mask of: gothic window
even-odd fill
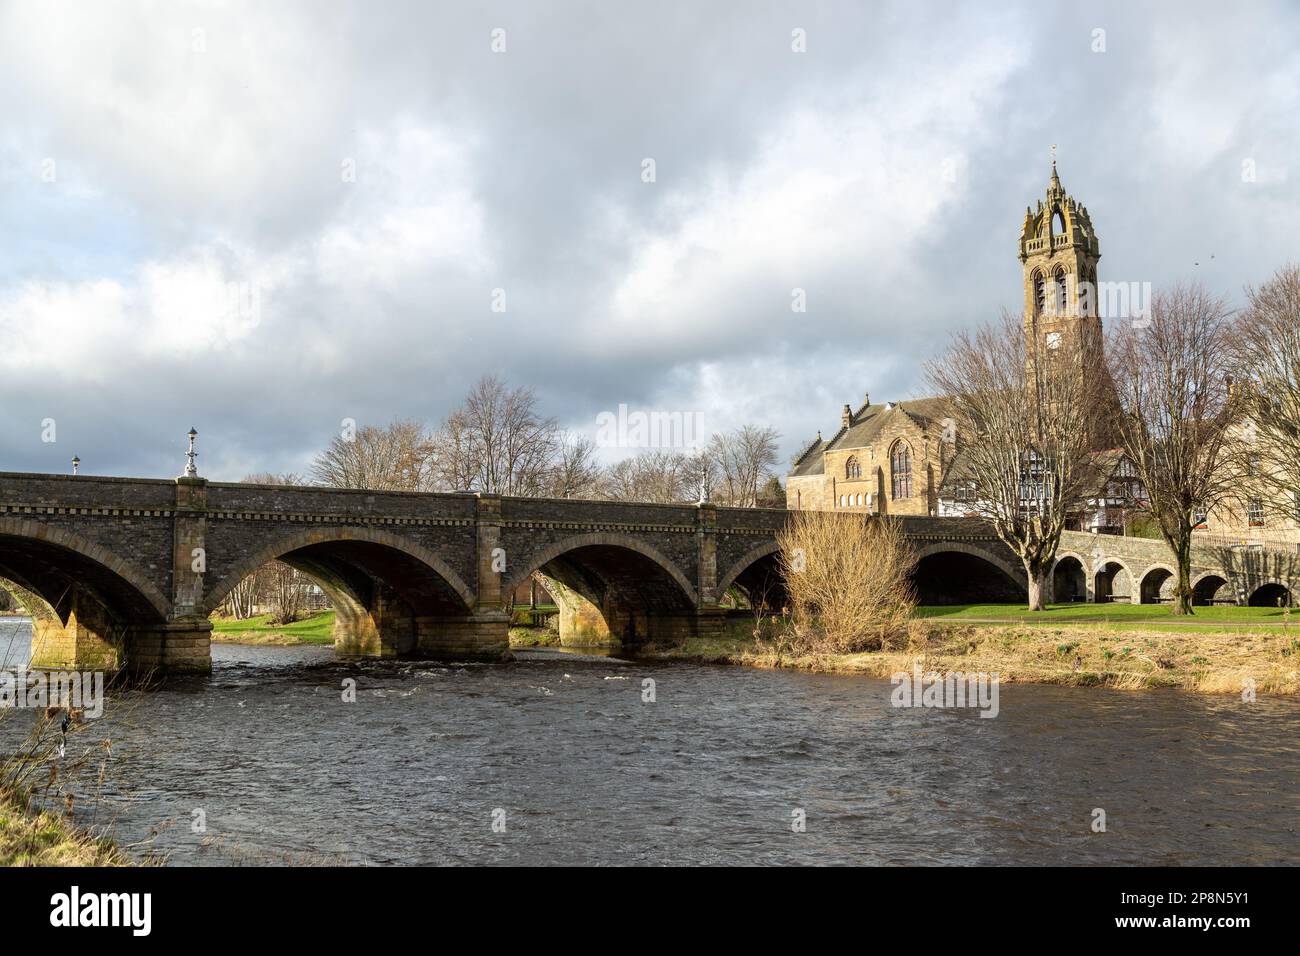
[[[847,479],[859,479],[861,476],[861,466],[856,456],[852,456],[846,461],[845,472]]]
[[[1042,274],[1036,273],[1033,280],[1035,309],[1037,315],[1043,313],[1045,306],[1045,286]]]
[[[1057,271],[1055,278],[1055,314],[1062,316],[1066,314],[1067,304],[1067,286],[1066,273],[1063,271]]]
[[[905,499],[912,497],[912,476],[910,448],[901,441],[895,444],[891,453],[892,488],[894,499]]]

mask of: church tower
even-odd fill
[[[1023,265],[1025,336],[1043,336],[1048,347],[1077,337],[1081,356],[1101,362],[1101,323],[1098,313],[1096,289],[1099,244],[1087,210],[1063,189],[1053,159],[1051,176],[1044,200],[1038,201],[1036,210],[1027,208],[1019,242],[1019,257]]]
[[[1027,208],[1019,242],[1019,257],[1022,263],[1025,302],[1024,325],[1028,356],[1041,355],[1053,356],[1056,349],[1080,362],[1086,387],[1096,409],[1088,436],[1093,449],[1113,448],[1118,439],[1114,431],[1119,412],[1114,386],[1106,366],[1102,323],[1099,313],[1097,286],[1097,264],[1100,257],[1099,243],[1087,209],[1064,191],[1053,158],[1051,175],[1044,199],[1038,201],[1036,209]],[[1027,346],[1037,341],[1037,349]]]

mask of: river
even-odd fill
[[[889,682],[855,677],[684,664],[649,664],[540,651],[500,666],[336,661],[330,648],[214,646],[212,678],[111,695],[105,715],[69,745],[74,750],[111,736],[113,754],[105,792],[96,805],[81,799],[78,820],[111,823],[111,836],[182,864],[350,863],[354,864],[1266,864],[1300,862],[1300,700],[1259,699],[1028,685],[1003,686],[997,719],[982,719],[975,710],[892,709]],[[30,625],[0,617],[0,658],[9,669],[27,660]],[[0,742],[9,743],[32,723],[31,713],[11,710],[0,723]],[[1092,832],[1095,807],[1106,812],[1106,833]],[[346,680],[356,681],[355,703],[343,701]],[[642,701],[645,678],[654,680],[654,702]],[[803,833],[791,827],[800,812],[807,822]]]

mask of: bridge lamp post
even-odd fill
[[[197,432],[192,426],[188,433],[189,444],[186,456],[187,460],[184,477],[189,478],[197,478],[198,474],[195,461],[197,454],[195,450],[195,440],[197,436]]]

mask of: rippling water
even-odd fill
[[[1025,685],[1002,687],[1000,717],[981,720],[976,712],[891,709],[888,683],[863,678],[690,665],[655,665],[536,652],[505,666],[448,666],[401,662],[339,663],[328,648],[216,647],[212,680],[115,696],[91,733],[113,737],[112,785],[96,811],[122,843],[141,841],[180,864],[319,862],[428,864],[479,863],[1241,864],[1298,862],[1300,701],[1264,699],[1251,706],[1234,698]],[[0,618],[0,658],[10,666],[26,660],[29,626]],[[32,717],[12,712],[0,726],[0,738],[11,739]],[[1091,832],[1092,810],[1106,809],[1108,832]],[[641,702],[641,680],[655,679],[657,702]],[[207,834],[190,832],[195,809],[206,812]],[[344,679],[356,679],[357,702],[341,701]],[[790,830],[795,809],[806,811],[807,832]],[[491,829],[496,808],[505,810],[506,833]]]

